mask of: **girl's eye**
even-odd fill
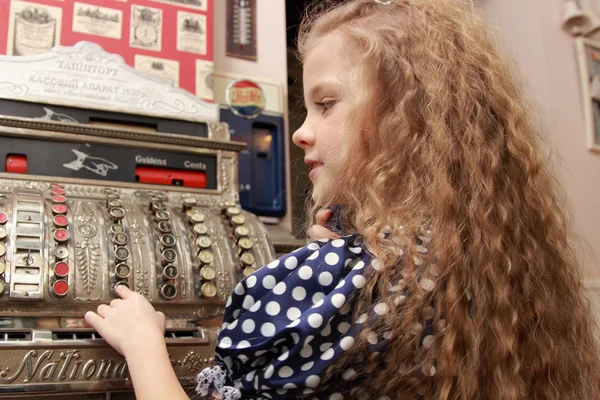
[[[336,101],[332,100],[326,100],[328,101],[319,102],[315,102],[316,107],[320,110],[322,114],[324,114],[328,111],[335,105]]]

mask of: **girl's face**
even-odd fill
[[[347,118],[349,110],[348,83],[351,66],[348,50],[343,35],[337,32],[333,32],[318,39],[316,43],[308,53],[303,66],[303,76],[305,103],[307,111],[307,115],[303,125],[293,134],[293,142],[304,150],[305,154],[304,161],[310,169],[310,178],[313,184],[313,200],[318,204],[322,204],[329,200],[337,187],[328,164],[340,150],[340,128]]]

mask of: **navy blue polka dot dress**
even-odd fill
[[[313,242],[265,266],[238,284],[227,303],[223,327],[218,340],[216,352],[217,366],[203,370],[198,377],[197,394],[226,400],[243,399],[286,399],[304,397],[315,392],[314,399],[344,399],[343,395],[332,390],[325,393],[316,390],[327,370],[338,357],[354,345],[356,337],[367,320],[367,314],[353,317],[350,301],[365,284],[369,268],[379,269],[382,262],[371,257],[361,246],[359,234],[332,240],[325,239]],[[385,334],[380,338],[373,331],[368,340],[376,352],[385,348],[388,339]],[[385,315],[388,311],[386,303],[375,303],[372,309],[374,314]],[[343,379],[355,380],[355,374],[351,369],[343,372]]]

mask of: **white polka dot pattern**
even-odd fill
[[[370,312],[353,319],[352,306],[349,302],[366,283],[365,275],[383,267],[360,247],[360,239],[357,234],[334,240],[319,240],[276,260],[245,279],[236,286],[225,312],[223,329],[218,340],[216,360],[227,373],[229,383],[241,392],[243,399],[245,392],[257,399],[290,399],[313,393],[316,399],[342,399],[352,397],[344,393],[350,388],[340,387],[326,393],[317,390],[323,376],[335,360],[354,346],[361,333],[373,347],[373,353],[384,351],[389,337],[382,337],[371,331],[365,331],[362,326],[370,318],[380,318],[388,313],[390,304],[375,302]],[[354,370],[346,370],[342,375],[343,380],[359,379]],[[420,373],[428,376],[435,373],[435,366],[429,366]],[[424,290],[434,290],[433,281],[420,283]],[[429,347],[434,341],[430,335],[423,343]],[[424,314],[431,314],[429,309]]]

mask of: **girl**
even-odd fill
[[[264,267],[238,285],[228,303],[217,349],[218,365],[199,374],[198,393],[224,399],[343,398],[388,399],[600,399],[599,361],[587,302],[582,297],[578,259],[569,236],[569,224],[555,182],[539,146],[540,133],[531,122],[519,84],[512,79],[507,58],[497,49],[469,2],[458,0],[356,0],[326,7],[300,27],[299,50],[303,65],[307,120],[294,135],[293,142],[304,149],[313,185],[314,210],[342,204],[333,210],[340,239],[316,241]],[[169,366],[162,334],[164,319],[139,295],[123,290],[122,299],[86,315],[86,320],[127,359],[138,398],[186,398]]]

